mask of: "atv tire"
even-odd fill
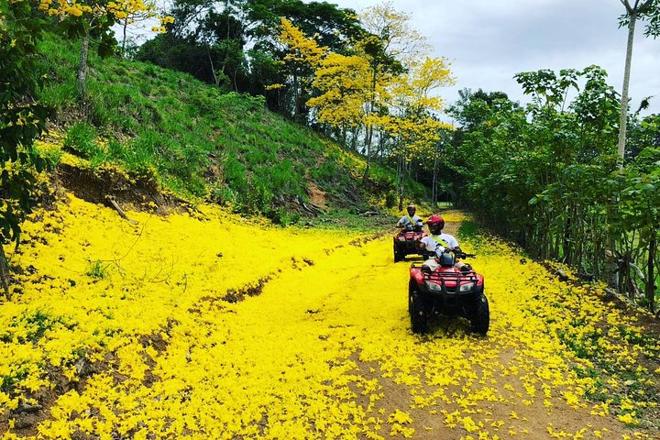
[[[396,263],[405,259],[405,256],[394,248],[394,262]]]
[[[489,327],[489,306],[487,298],[484,294],[481,294],[479,298],[473,314],[471,320],[471,330],[476,333],[478,333],[485,336],[487,334]]]
[[[411,323],[412,332],[416,334],[422,334],[428,332],[428,312],[426,302],[414,283],[411,282],[409,289],[409,307],[408,307]]]

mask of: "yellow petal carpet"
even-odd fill
[[[114,211],[73,198],[53,211],[41,211],[27,227],[26,242],[11,263],[21,269],[11,300],[0,305],[0,372],[4,438],[160,438],[430,438],[437,439],[556,438],[653,438],[658,428],[642,422],[640,413],[655,410],[654,396],[644,394],[657,380],[657,371],[637,359],[657,355],[657,346],[644,341],[640,326],[603,299],[601,287],[561,283],[543,266],[527,259],[507,244],[482,236],[467,237],[463,247],[480,254],[472,265],[486,277],[486,291],[491,303],[491,330],[485,339],[468,334],[466,322],[440,318],[428,336],[412,335],[407,314],[408,263],[392,264],[391,236],[327,230],[282,229],[255,223],[207,207],[197,214],[157,215],[129,212],[135,224],[120,219]],[[31,423],[24,422],[30,405],[38,407]],[[598,365],[611,365],[611,374],[602,377]],[[463,217],[457,212],[447,219],[459,222]],[[631,380],[638,386],[628,393]]]

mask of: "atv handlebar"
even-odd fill
[[[454,253],[457,258],[474,258],[477,256],[474,254],[469,254],[462,251],[455,250]]]

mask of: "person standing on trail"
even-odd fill
[[[427,225],[429,229],[430,235],[424,237],[419,241],[423,251],[431,254],[430,258],[425,261],[424,265],[433,271],[440,265],[437,259],[446,251],[451,251],[455,253],[462,253],[458,241],[453,235],[441,232],[445,225],[444,219],[440,215],[434,214],[427,221]],[[471,270],[470,265],[460,262],[456,262],[454,266],[463,271],[467,271]]]
[[[411,231],[421,231],[423,226],[423,222],[421,218],[416,215],[416,206],[412,203],[407,206],[407,215],[405,215],[397,222],[397,227],[405,229]]]

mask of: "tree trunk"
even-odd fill
[[[77,73],[77,90],[80,97],[84,97],[86,93],[86,81],[88,66],[89,40],[89,30],[86,30],[81,43],[80,57],[79,62]]]
[[[438,164],[438,160],[437,156],[434,160],[433,174],[432,179],[432,203],[435,205],[437,202],[437,184]]]
[[[127,35],[128,15],[124,20],[123,24],[122,35],[122,44],[121,49],[122,57],[126,58],[126,47]]]
[[[399,172],[399,183],[398,181],[399,186],[398,190],[399,194],[399,211],[403,210],[404,187],[404,179],[406,167],[405,160],[402,155],[400,159],[399,168],[398,166]]]
[[[219,80],[216,74],[216,72],[212,58],[210,53],[210,49],[207,45],[207,54],[210,65],[210,68],[215,86],[218,87],[219,85]]]
[[[8,300],[10,299],[9,284],[8,280],[9,276],[9,269],[7,261],[2,244],[0,244],[0,282],[6,298]]]
[[[370,124],[366,124],[365,127],[365,151],[366,165],[363,177],[363,181],[368,177],[371,155],[371,132],[372,128]]]
[[[621,100],[620,121],[618,147],[618,154],[621,160],[623,160],[625,155],[626,140],[627,124],[629,84],[630,80],[631,64],[634,39],[635,26],[637,17],[635,13],[631,13],[630,16],[630,22],[628,28],[628,38],[625,64],[623,85],[622,89]]]
[[[654,273],[655,261],[655,257],[657,249],[657,245],[656,236],[654,232],[653,238],[650,240],[648,249],[647,272],[645,291],[645,295],[648,302],[649,308],[653,314],[655,311],[655,277]]]
[[[299,93],[298,76],[294,74],[293,79],[294,98],[293,107],[293,119],[294,121],[298,121],[299,113],[298,103],[299,99]]]
[[[357,152],[357,141],[359,129],[359,126],[355,126],[352,131],[351,136],[351,150],[355,152]]]
[[[373,132],[373,125],[369,123],[365,125],[365,149],[367,164],[363,178],[364,179],[367,177],[369,169],[370,158],[371,154],[371,148]],[[375,97],[375,91],[376,87],[377,77],[376,67],[374,67],[372,71],[371,95],[370,100],[367,107],[367,116],[373,113]]]
[[[378,158],[381,163],[384,155],[385,141],[385,136],[383,132],[382,131],[379,135],[379,148],[377,154],[377,158]]]
[[[569,209],[567,213],[567,217],[564,224],[563,234],[562,249],[562,262],[567,264],[571,264],[571,236],[570,232],[572,225],[572,221],[571,210]]]

